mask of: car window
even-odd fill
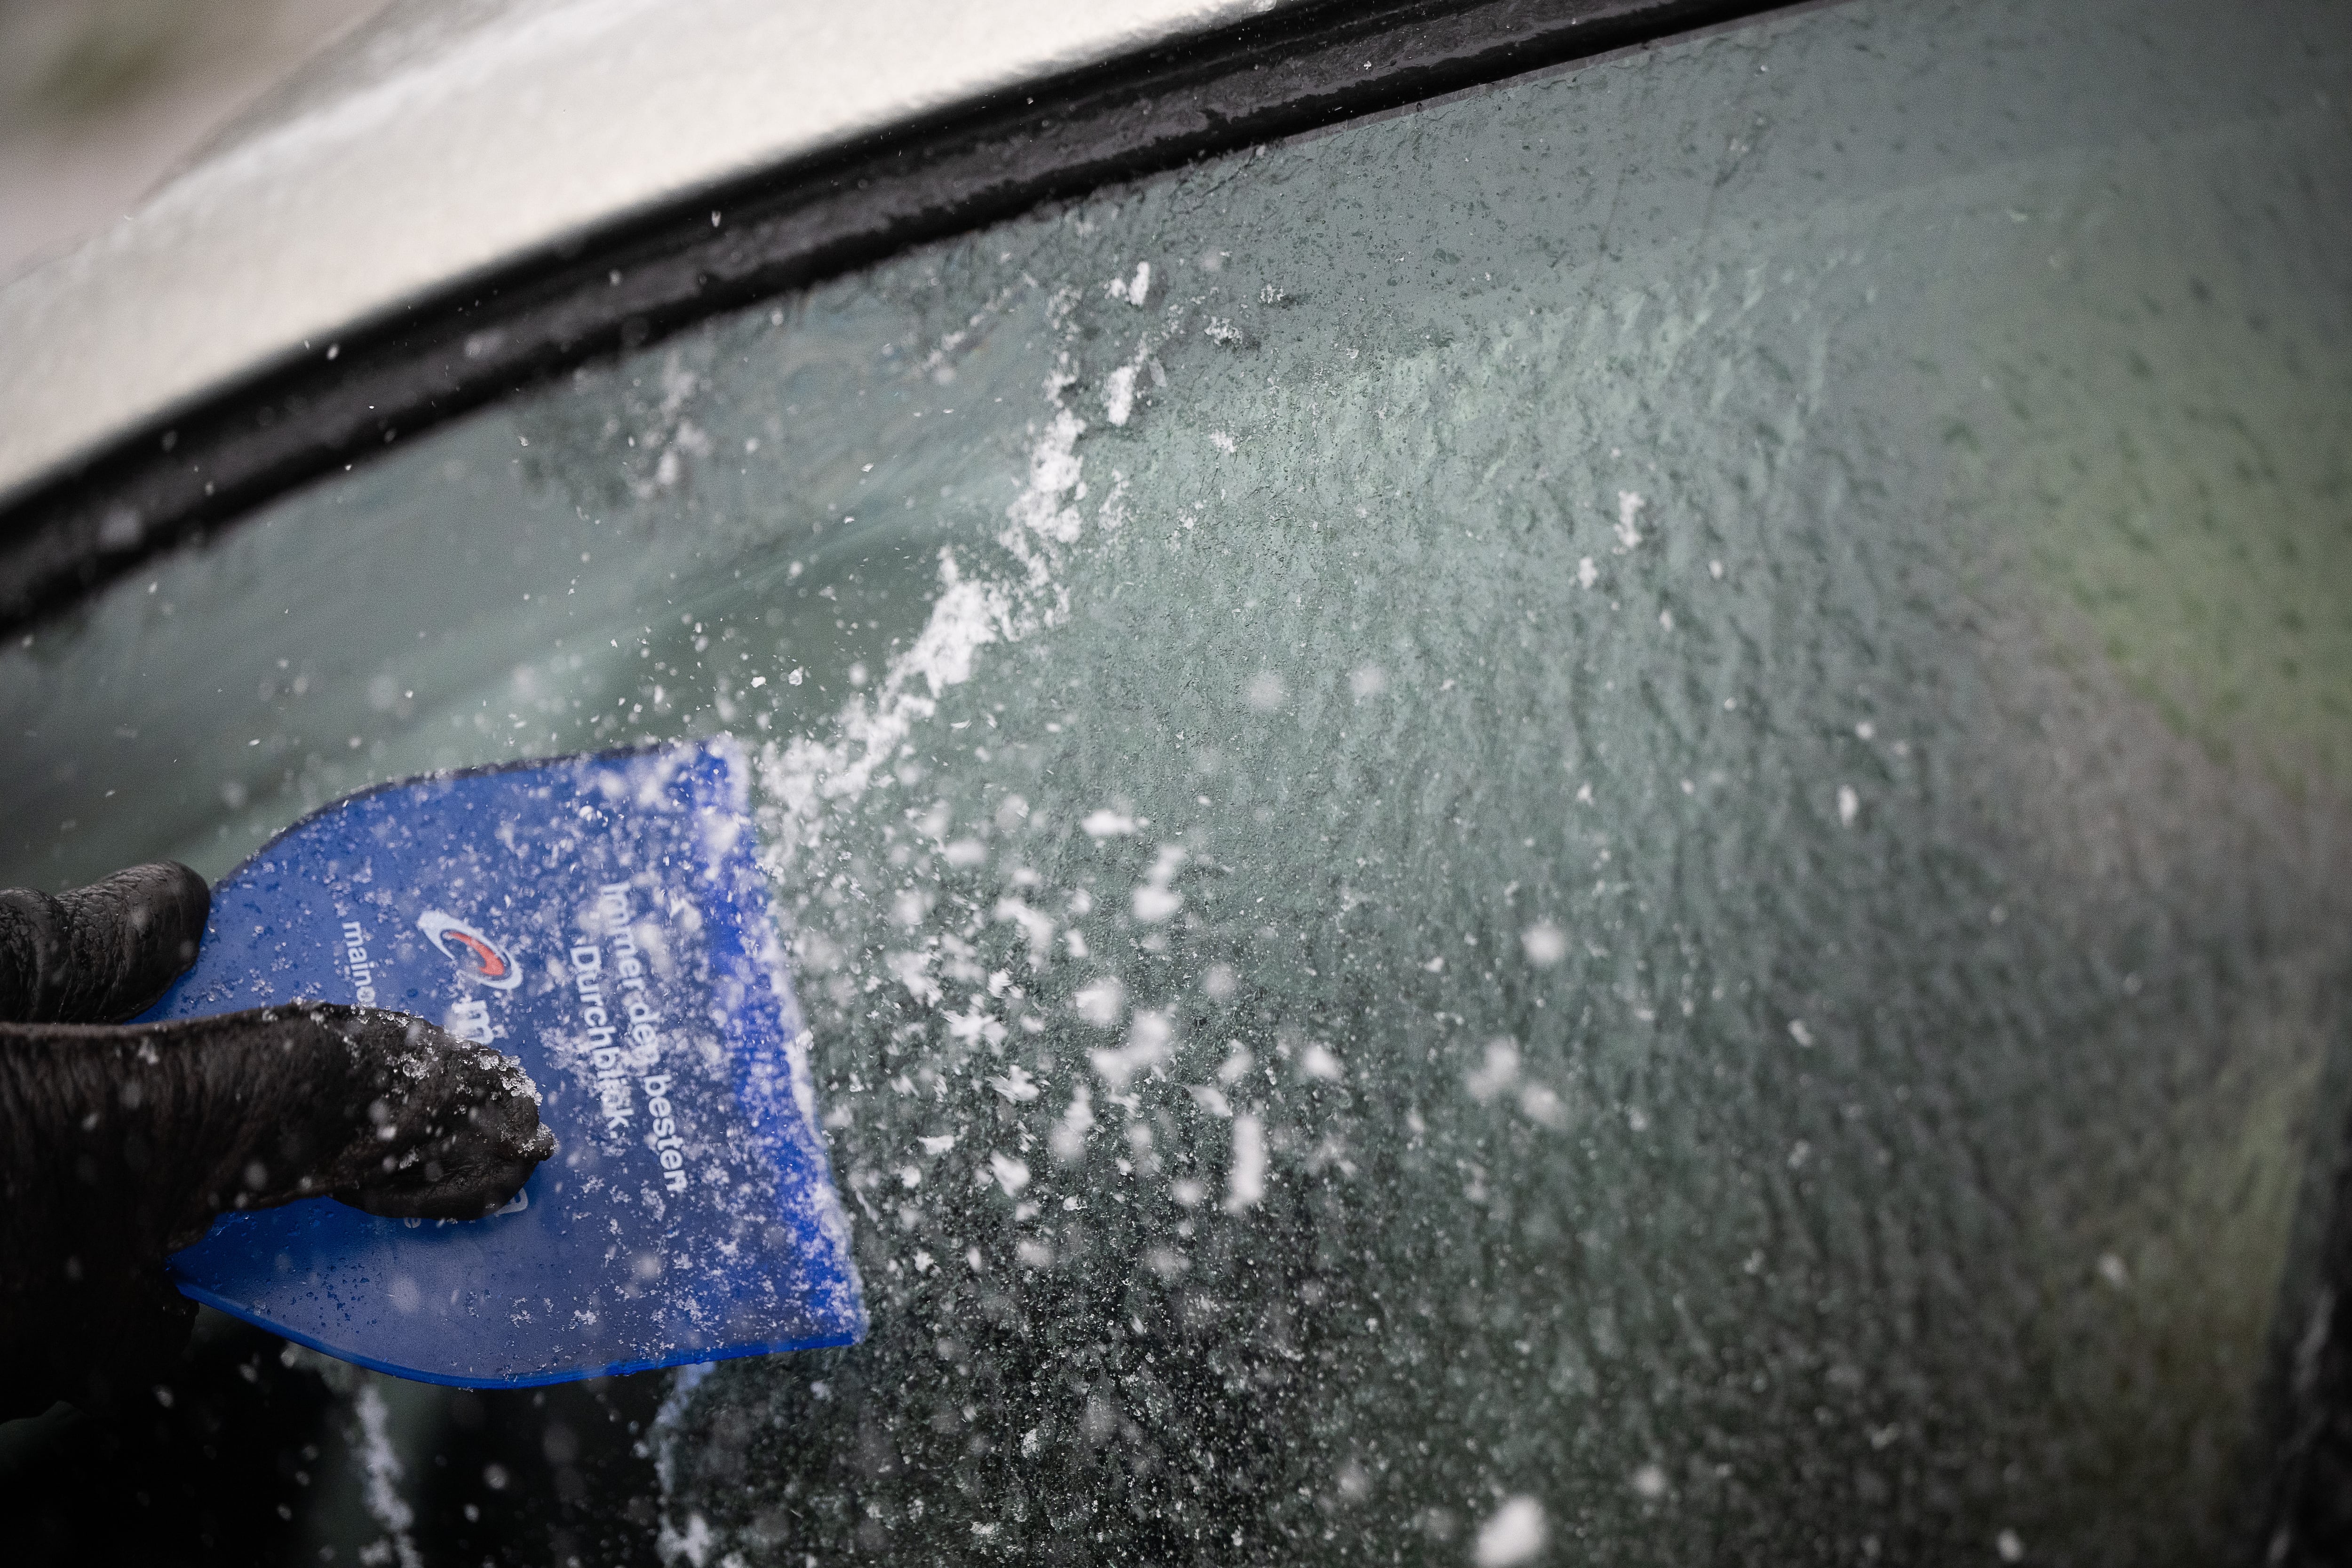
[[[2344,22],[2323,5],[1937,5],[1854,0],[1514,82],[1103,192],[728,315],[399,445],[100,594],[0,656],[17,783],[0,877],[55,886],[163,853],[218,876],[301,812],[385,777],[725,730],[754,748],[757,810],[874,1326],[861,1347],[669,1373],[637,1447],[584,1483],[568,1436],[527,1477],[449,1472],[433,1496],[313,1527],[415,1548],[509,1486],[626,1492],[643,1534],[692,1563],[1024,1555],[1063,1561],[2207,1561],[2233,1544],[2270,1436],[2263,1380],[2297,1308],[2297,1212],[2336,1144],[2352,770],[2352,563]],[[415,1482],[457,1438],[458,1396],[370,1380],[377,1434]]]

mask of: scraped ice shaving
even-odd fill
[[[1042,968],[1049,959],[1055,929],[1053,920],[1019,899],[1006,897],[999,899],[992,910],[992,920],[1017,924],[1024,931],[1033,966]]]
[[[1073,1163],[1083,1157],[1087,1136],[1095,1125],[1088,1089],[1083,1084],[1076,1091],[1064,1115],[1055,1124],[1049,1135],[1048,1144],[1055,1159],[1065,1163]]]
[[[1089,1052],[1089,1064],[1115,1093],[1124,1091],[1136,1074],[1162,1067],[1171,1056],[1171,1020],[1165,1012],[1138,1011],[1131,1021],[1129,1045],[1114,1049],[1098,1049]]]
[[[1548,1538],[1548,1522],[1543,1506],[1534,1498],[1522,1495],[1507,1499],[1500,1508],[1481,1526],[1474,1548],[1474,1561],[1478,1568],[1510,1568],[1536,1558],[1543,1550]]]
[[[1185,851],[1180,846],[1162,846],[1152,868],[1147,874],[1144,883],[1133,890],[1130,900],[1131,910],[1137,920],[1145,923],[1157,923],[1168,920],[1182,907],[1183,900],[1170,886],[1185,856]]]
[[[675,1439],[687,1405],[694,1391],[714,1372],[716,1363],[700,1363],[681,1366],[673,1376],[670,1391],[654,1415],[650,1428],[656,1438],[655,1462],[657,1483],[666,1497],[673,1492],[675,1482],[675,1465],[669,1444]]]
[[[886,966],[917,1001],[926,1006],[937,1004],[941,998],[942,991],[939,982],[928,972],[933,956],[926,952],[894,951],[886,954]]]
[[[1016,1196],[1029,1184],[1031,1174],[1026,1163],[1000,1152],[992,1152],[990,1157],[991,1170],[995,1180],[1008,1195]]]
[[[1338,1058],[1322,1043],[1311,1042],[1303,1049],[1299,1063],[1301,1072],[1307,1077],[1325,1081],[1336,1082],[1344,1079],[1344,1070]]]
[[[1080,988],[1072,998],[1073,1007],[1085,1021],[1097,1027],[1109,1027],[1116,1024],[1125,1005],[1125,986],[1117,977],[1106,976]]]
[[[1492,1100],[1517,1080],[1519,1068],[1519,1053],[1515,1042],[1499,1037],[1486,1045],[1482,1065],[1465,1076],[1465,1086],[1474,1100],[1483,1103]]]
[[[1114,426],[1125,426],[1132,412],[1136,377],[1140,367],[1133,363],[1117,368],[1107,376],[1104,384],[1104,402],[1106,416]]]
[[[665,1518],[656,1542],[656,1551],[665,1563],[674,1563],[682,1558],[694,1568],[705,1568],[714,1542],[714,1537],[708,1521],[699,1512],[691,1512],[684,1531],[676,1531]]]
[[[1149,296],[1151,280],[1151,269],[1148,261],[1139,263],[1131,279],[1114,279],[1105,286],[1106,292],[1113,298],[1137,307],[1145,305]]]
[[[1233,1119],[1233,1156],[1228,1176],[1228,1192],[1223,1206],[1227,1213],[1239,1214],[1257,1205],[1265,1196],[1266,1175],[1266,1143],[1262,1118],[1255,1112],[1238,1112]]]
[[[1522,1088],[1519,1099],[1520,1110],[1528,1119],[1545,1127],[1558,1129],[1566,1125],[1568,1119],[1567,1110],[1557,1093],[1549,1087],[1530,1082]]]
[[[354,1403],[361,1427],[361,1457],[365,1474],[363,1502],[367,1511],[386,1532],[387,1540],[361,1553],[364,1562],[370,1550],[379,1552],[378,1561],[397,1561],[401,1568],[422,1568],[423,1559],[409,1532],[415,1518],[414,1510],[400,1495],[399,1483],[404,1473],[389,1435],[389,1411],[373,1382],[361,1384]]]
[[[1620,491],[1618,498],[1618,520],[1615,530],[1620,550],[1632,550],[1643,541],[1636,521],[1646,503],[1643,497],[1633,491]]]
[[[1074,446],[1087,426],[1074,413],[1059,405],[1060,386],[1067,384],[1065,376],[1057,376],[1053,394],[1056,406],[1041,438],[1030,448],[1028,485],[1007,510],[1016,528],[1000,535],[1000,542],[1030,567],[1034,581],[1054,563],[1035,554],[1023,535],[1024,529],[1059,544],[1074,542],[1084,523],[1080,514],[1062,500],[1078,486],[1083,460],[1076,456]]]
[[[987,1080],[990,1087],[1006,1100],[1015,1103],[1024,1103],[1037,1100],[1040,1091],[1034,1080],[1026,1069],[1015,1063],[1003,1075],[991,1078]]]
[[[982,1042],[992,1047],[1002,1044],[1008,1031],[1003,1023],[987,1013],[982,1005],[976,1002],[967,1013],[944,1015],[950,1037],[965,1043]]]
[[[1230,1102],[1221,1089],[1212,1086],[1198,1086],[1190,1088],[1190,1093],[1200,1109],[1206,1113],[1220,1119],[1230,1119],[1233,1113]]]

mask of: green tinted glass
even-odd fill
[[[1074,1562],[2212,1561],[2267,1453],[2263,1383],[2294,1310],[2298,1206],[2335,1143],[2352,882],[2352,165],[2345,13],[2324,4],[1929,5],[1857,0],[1360,123],[1026,218],[721,321],[420,439],[110,591],[0,660],[19,784],[0,875],[54,885],[165,852],[218,874],[304,808],[412,771],[730,729],[758,749],[767,863],[791,921],[820,1089],[876,1324],[868,1344],[680,1377],[639,1480],[671,1545],[696,1563],[1016,1557]],[[416,1394],[403,1439],[430,1455],[439,1394]]]

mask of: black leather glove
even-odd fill
[[[170,1372],[194,1315],[163,1272],[167,1254],[201,1237],[217,1213],[327,1194],[375,1214],[471,1219],[505,1204],[554,1147],[530,1083],[516,1061],[402,1013],[310,1002],[160,1025],[116,1025],[151,1005],[194,958],[210,907],[206,884],[184,866],[143,865],[55,898],[19,889],[0,891],[0,1419],[37,1413],[60,1397],[97,1411],[142,1395]]]

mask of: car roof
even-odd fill
[[[9,374],[0,387],[0,508],[131,429],[162,420],[256,371],[328,351],[340,332],[389,318],[459,281],[736,178],[840,148],[897,125],[1276,7],[1280,0],[864,0],[848,7],[795,0],[434,0],[399,6],[312,64],[123,217],[78,248],[0,287],[0,333]]]

